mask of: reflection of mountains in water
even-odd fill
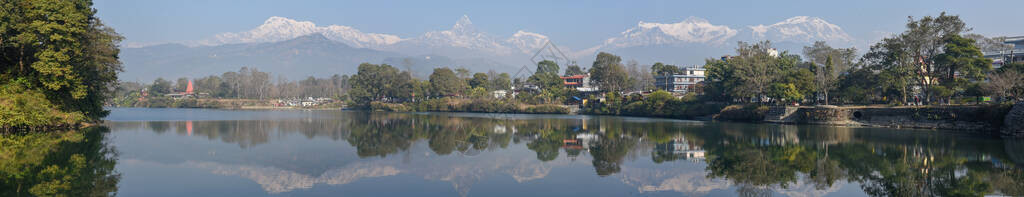
[[[770,191],[785,194],[835,191],[837,186],[847,181],[860,183],[865,191],[879,195],[924,195],[942,193],[938,184],[953,183],[977,177],[1003,177],[977,180],[990,185],[990,190],[1019,195],[1021,191],[1011,189],[1024,183],[1019,176],[1021,159],[1014,150],[1020,150],[1020,142],[918,131],[871,128],[659,121],[610,117],[548,116],[533,118],[526,116],[498,117],[458,114],[417,114],[340,112],[330,119],[280,120],[193,121],[190,133],[186,122],[113,122],[111,126],[145,128],[158,132],[173,131],[179,135],[188,135],[237,144],[244,149],[266,146],[284,136],[297,135],[312,139],[327,139],[347,142],[360,158],[399,155],[402,159],[390,158],[368,162],[361,160],[318,164],[322,170],[293,175],[279,172],[303,172],[303,168],[292,165],[257,167],[235,167],[272,175],[261,175],[225,170],[219,172],[257,179],[267,192],[304,188],[305,183],[321,183],[340,166],[369,166],[394,168],[387,171],[363,170],[385,176],[405,173],[419,175],[428,180],[450,181],[460,194],[466,195],[473,184],[499,172],[513,177],[518,183],[545,178],[556,167],[572,162],[591,163],[598,175],[615,177],[643,192],[672,191],[695,195],[718,189],[733,188],[740,192]],[[656,163],[682,161],[703,167],[693,170],[633,167],[628,161],[648,157]],[[753,173],[753,169],[772,169],[764,173]],[[947,172],[972,176],[944,176]],[[911,184],[898,189],[887,185]],[[289,184],[293,178],[304,184]],[[420,165],[407,165],[413,159]],[[909,191],[910,187],[927,189]]]

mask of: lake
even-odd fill
[[[603,116],[447,113],[398,113],[343,111],[269,111],[193,109],[118,109],[113,109],[104,126],[66,133],[4,136],[4,140],[27,143],[3,148],[10,155],[30,155],[8,166],[66,166],[67,186],[95,194],[114,193],[123,196],[625,196],[922,196],[949,195],[1024,195],[1024,141],[929,130],[734,123]],[[33,182],[64,174],[24,167],[26,176],[17,190],[28,191]],[[15,187],[8,177],[0,186],[1,194],[12,194]],[[18,168],[3,168],[16,173]]]

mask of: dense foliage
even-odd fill
[[[109,96],[121,67],[118,57],[119,50],[117,45],[122,38],[111,28],[104,25],[97,16],[90,0],[6,0],[0,3],[0,45],[0,85],[5,93],[0,99],[0,103],[21,103],[38,105],[4,105],[2,113],[5,117],[0,126],[7,128],[23,128],[34,127],[44,124],[76,123],[80,121],[94,121],[108,114],[102,106]],[[53,122],[42,121],[33,122],[40,119],[53,118]]]

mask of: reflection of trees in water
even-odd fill
[[[1024,176],[1015,161],[1019,162],[1019,142],[891,130],[834,127],[752,124],[684,123],[668,121],[631,121],[615,118],[599,117],[584,119],[499,119],[483,117],[458,117],[439,114],[373,113],[350,113],[335,118],[304,120],[220,121],[194,122],[193,134],[232,143],[245,147],[266,143],[279,133],[297,133],[310,138],[319,137],[345,141],[355,147],[360,157],[382,157],[406,151],[419,141],[425,141],[430,150],[439,155],[457,154],[472,156],[483,150],[503,149],[512,143],[524,143],[527,148],[535,152],[539,161],[551,161],[561,156],[559,151],[566,151],[566,157],[574,157],[588,153],[596,173],[601,176],[612,175],[622,170],[623,161],[636,155],[649,156],[654,162],[663,164],[683,159],[693,159],[696,150],[700,157],[693,162],[707,162],[707,176],[728,179],[742,194],[762,194],[769,189],[813,184],[816,190],[833,189],[836,182],[847,181],[859,182],[867,193],[881,196],[979,194],[996,193],[1022,195]],[[170,125],[146,124],[153,129],[173,127],[181,134],[184,122]]]
[[[724,143],[708,146],[709,155],[708,166],[709,177],[726,178],[741,187],[736,191],[742,193],[750,192],[750,187],[788,187],[802,177],[818,189],[828,188],[838,180],[848,180],[860,183],[863,190],[872,196],[965,196],[974,196],[993,193],[1020,195],[1020,187],[1024,177],[1013,175],[1021,170],[1014,165],[990,159],[992,155],[977,151],[990,149],[976,146],[1002,146],[998,144],[967,143],[968,148],[958,147],[956,138],[912,137],[900,142],[890,141],[882,143],[858,143],[842,141],[858,141],[879,142],[888,140],[876,140],[872,138],[847,140],[802,140],[803,143],[793,144],[782,141],[745,139],[750,136],[731,136],[735,139],[724,139]],[[754,136],[773,138],[772,133]],[[805,136],[816,134],[801,134]]]
[[[91,127],[78,131],[5,135],[0,138],[0,196],[104,196],[116,194],[120,173],[113,172],[116,164],[116,151],[108,145],[104,135],[109,130],[104,127]]]
[[[637,142],[636,140],[628,137],[617,137],[612,136],[608,137],[602,138],[589,149],[593,159],[592,163],[598,176],[607,176],[619,172],[624,158]]]

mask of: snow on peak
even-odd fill
[[[519,30],[511,37],[504,42],[507,44],[525,54],[531,53],[542,47],[550,39],[546,36],[541,34]]]
[[[448,30],[427,32],[423,35],[415,39],[417,43],[431,47],[451,47],[471,49],[487,51],[498,54],[506,54],[510,52],[510,48],[504,45],[494,38],[484,33],[476,31],[468,16],[464,15]]]
[[[762,40],[765,39],[776,41],[786,41],[807,42],[822,41],[848,43],[854,40],[844,31],[838,25],[832,24],[823,19],[817,17],[803,16],[796,16],[771,25],[763,25],[749,26],[752,32],[753,38]]]
[[[606,40],[604,45],[614,47],[625,47],[649,45],[690,43],[721,44],[728,39],[736,35],[738,31],[727,26],[723,25],[715,25],[704,19],[695,17],[691,17],[683,21],[676,23],[657,23],[640,21],[637,26],[622,32],[622,36]]]
[[[397,36],[385,34],[371,33],[364,33],[354,28],[346,26],[334,25],[323,27],[319,27],[311,21],[299,21],[283,17],[274,16],[269,18],[261,25],[249,31],[233,33],[225,33],[219,34],[210,39],[198,42],[201,45],[213,45],[243,43],[252,43],[275,42],[293,39],[298,37],[316,33],[322,34],[329,39],[344,43],[354,47],[365,48],[375,48],[396,43],[403,40]]]

